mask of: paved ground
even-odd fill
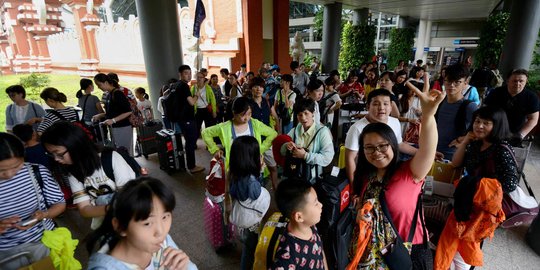
[[[173,225],[170,233],[180,248],[186,251],[194,263],[202,270],[220,269],[218,270],[239,269],[239,264],[241,249],[241,244],[217,255],[205,237],[202,210],[204,195],[204,173],[193,175],[187,173],[179,172],[172,175],[168,175],[159,169],[157,155],[151,155],[148,160],[141,158],[137,158],[141,165],[149,169],[150,175],[161,180],[173,190],[177,199],[177,205],[173,215]],[[540,256],[535,253],[525,244],[524,237],[527,227],[520,227],[508,230],[498,229],[493,239],[484,244],[484,254],[485,266],[481,269],[540,269]],[[68,226],[76,239],[84,239],[90,228],[89,220],[82,219],[76,210],[70,210],[58,221],[61,225]],[[540,195],[540,147],[536,146],[531,153],[525,168],[526,175],[536,194]],[[197,154],[198,164],[208,168],[210,156],[204,147],[203,141],[199,140]],[[85,266],[89,256],[84,248],[83,240],[76,251],[76,256]],[[536,145],[540,145],[537,140]]]

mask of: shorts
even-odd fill
[[[277,164],[273,156],[272,148],[271,146],[268,150],[263,153],[263,155],[264,163],[269,167],[276,167],[277,165]]]

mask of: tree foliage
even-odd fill
[[[50,79],[48,75],[36,73],[31,73],[30,75],[26,76],[20,78],[19,83],[21,85],[27,90],[30,90],[28,94],[31,98],[29,99],[35,100],[39,100],[39,97],[41,89],[49,85],[50,81]]]
[[[509,21],[510,13],[506,12],[499,12],[488,17],[481,30],[477,50],[475,56],[475,66],[478,67],[485,61],[491,64],[498,64],[499,62],[506,35]]]
[[[388,48],[388,65],[389,69],[392,69],[398,65],[399,60],[405,60],[406,62],[412,58],[412,50],[414,46],[414,41],[415,33],[414,29],[410,28],[396,28],[391,30],[390,35],[390,44]]]
[[[339,56],[339,69],[341,74],[346,74],[351,68],[359,68],[362,62],[369,61],[374,54],[376,31],[376,26],[364,24],[358,25],[354,25],[350,22],[347,22],[343,28],[341,42],[341,50]]]

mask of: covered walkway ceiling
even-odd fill
[[[501,0],[292,0],[294,1],[320,5],[329,4],[336,2],[342,2],[344,8],[351,9],[368,8],[373,11],[394,14],[419,19],[423,19],[435,21],[468,20],[486,18]]]

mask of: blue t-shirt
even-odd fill
[[[37,145],[25,148],[25,160],[30,163],[40,164],[48,168],[50,168],[50,162],[49,157],[44,153],[46,153],[44,148],[41,143],[37,144]]]
[[[453,155],[456,150],[456,147],[449,147],[449,144],[454,140],[460,136],[466,135],[458,132],[459,128],[455,126],[456,120],[457,115],[460,107],[463,102],[463,99],[457,102],[453,103],[448,103],[447,98],[440,104],[437,118],[437,122],[438,140],[437,151],[438,151],[444,154],[444,158],[451,160]],[[473,112],[477,109],[476,103],[472,102],[467,105],[465,109],[465,124],[467,128],[472,122],[472,116]]]

